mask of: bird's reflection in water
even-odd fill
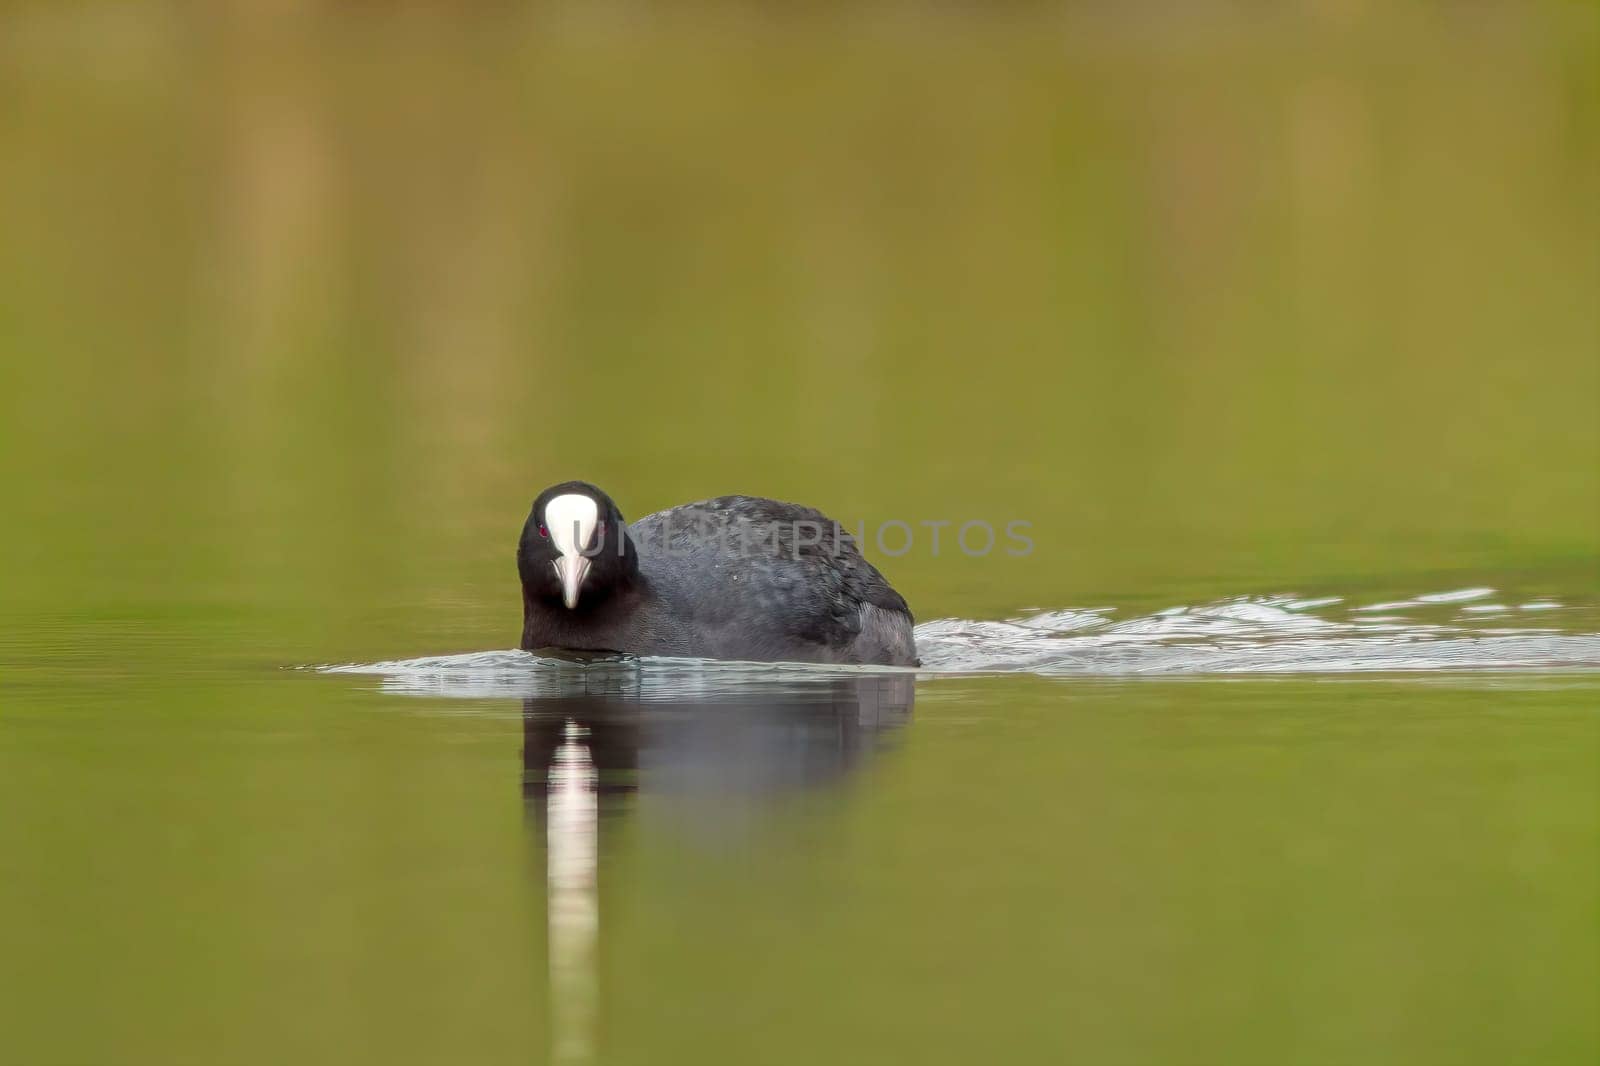
[[[605,673],[574,679],[587,689],[524,699],[524,793],[534,811],[543,806],[556,753],[573,724],[584,732],[584,745],[595,768],[603,807],[617,807],[616,797],[634,793],[762,797],[837,780],[883,745],[912,712],[913,680],[910,674],[868,674],[756,685],[747,681],[723,690],[713,686],[680,695],[636,691],[638,678]]]
[[[552,1044],[556,1062],[583,1062],[593,1058],[597,1001],[595,956],[600,928],[598,863],[605,826],[644,799],[662,799],[689,822],[724,820],[731,810],[758,817],[764,801],[841,779],[884,745],[911,714],[915,682],[911,674],[861,673],[791,678],[679,678],[652,676],[643,666],[609,665],[551,672],[546,693],[524,697],[523,793],[531,816],[544,830],[548,893]]]

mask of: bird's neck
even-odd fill
[[[607,589],[604,595],[586,600],[581,598],[577,607],[569,609],[562,604],[532,593],[524,586],[524,624],[520,646],[525,650],[552,647],[576,650],[619,651],[647,599],[642,581],[634,581]]]

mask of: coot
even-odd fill
[[[795,661],[916,666],[912,615],[905,601],[860,553],[851,535],[813,508],[757,497],[725,496],[660,511],[627,525],[612,498],[591,483],[570,481],[547,488],[535,501],[519,542],[518,561],[524,604],[523,650],[553,649],[762,661]]]

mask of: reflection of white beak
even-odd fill
[[[562,586],[563,600],[568,609],[573,609],[578,601],[580,587],[591,565],[590,559],[580,555],[567,555],[563,554],[553,564]]]

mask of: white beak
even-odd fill
[[[591,560],[583,554],[590,546],[598,527],[598,506],[595,500],[583,494],[564,494],[551,499],[546,506],[544,518],[551,539],[560,554],[553,564],[561,584],[565,606],[570,610],[577,605],[581,585],[591,566]]]
[[[574,608],[578,601],[580,587],[591,565],[590,559],[581,555],[561,555],[554,563],[555,570],[561,583],[564,603],[568,609]]]

